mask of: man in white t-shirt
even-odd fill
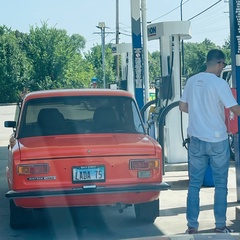
[[[186,215],[188,228],[186,233],[193,234],[197,233],[199,225],[198,219],[199,213],[199,192],[202,185],[206,169],[209,163],[212,170],[213,179],[215,190],[214,202],[215,232],[222,233],[233,232],[226,225],[227,195],[228,191],[227,186],[230,155],[228,136],[225,121],[224,107],[229,109],[236,115],[240,116],[240,108],[235,99],[227,82],[223,79],[219,77],[222,70],[226,65],[225,60],[225,55],[221,50],[213,49],[208,52],[206,62],[207,67],[205,72],[198,73],[188,79],[181,98],[179,106],[180,111],[188,113],[189,122],[187,131],[190,141],[188,146],[189,182],[187,201],[187,210]]]

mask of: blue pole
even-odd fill
[[[134,77],[135,95],[136,100],[140,109],[142,108],[144,104],[143,89],[143,80],[142,53],[141,32],[140,11],[140,0],[131,0],[131,16],[132,32],[132,36],[133,56],[133,69],[134,73],[133,75]]]
[[[233,87],[234,88],[236,88],[238,105],[239,103],[240,105],[240,7],[240,0],[231,0],[233,1],[229,1],[230,17],[230,32],[231,52],[231,59]],[[240,125],[239,118],[238,119],[238,129],[240,129]]]
[[[237,101],[239,105],[240,103],[240,0],[231,0],[230,2],[229,0],[230,18],[230,31],[231,53],[231,60],[232,72],[233,88],[236,88],[237,97]],[[237,193],[237,201],[240,201],[240,159],[239,152],[240,146],[239,135],[239,131],[235,136],[234,138],[235,144],[236,149],[235,150],[236,171]],[[240,119],[238,116],[238,131],[240,128]]]

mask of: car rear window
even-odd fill
[[[128,97],[102,96],[64,96],[60,97],[43,98],[28,100],[24,105],[22,111],[22,115],[19,123],[18,138],[37,136],[57,135],[68,134],[79,134],[102,133],[144,133],[144,127],[134,100]]]

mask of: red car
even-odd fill
[[[21,228],[27,226],[33,210],[38,208],[61,207],[102,206],[106,205],[117,206],[120,211],[129,206],[134,205],[137,220],[152,222],[159,216],[159,199],[160,191],[169,189],[170,186],[162,181],[162,154],[160,145],[152,138],[146,134],[139,110],[133,96],[128,92],[120,90],[101,89],[76,89],[72,90],[51,90],[34,92],[27,94],[19,105],[17,121],[5,121],[5,127],[13,127],[13,133],[10,139],[7,172],[7,179],[9,190],[5,195],[10,201],[10,227],[15,228]]]

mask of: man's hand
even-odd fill
[[[235,115],[240,116],[240,105],[236,105],[234,106],[229,108]]]
[[[179,106],[179,110],[183,112],[188,113],[188,104],[184,102],[180,101]]]

